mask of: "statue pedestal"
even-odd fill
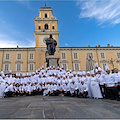
[[[53,66],[58,67],[59,65],[59,61],[60,57],[58,56],[52,55],[48,55],[50,56],[46,56],[47,67]]]

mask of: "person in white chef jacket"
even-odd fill
[[[65,80],[65,83],[63,87],[64,91],[64,96],[70,96],[70,83],[69,85],[68,80]]]
[[[87,83],[86,85],[84,81],[81,81],[81,83],[78,89],[79,89],[79,93],[78,97],[82,98],[86,98],[88,94],[88,88]]]
[[[105,92],[105,98],[116,99],[117,95],[117,87],[115,83],[116,82],[115,79],[114,74],[110,73],[110,71],[108,67],[109,66],[105,66],[105,69],[107,74],[105,76],[105,90],[104,88]]]
[[[100,88],[103,98],[105,98],[105,94],[104,89],[105,85],[104,87],[105,79],[105,74],[102,74],[102,69],[98,68],[98,75],[99,75],[97,79],[98,79],[99,84]]]
[[[73,79],[72,82],[70,84],[70,91],[71,97],[77,96],[78,94],[78,86]]]
[[[6,87],[4,77],[5,79],[5,75],[4,74],[0,75],[3,77],[0,77],[0,98],[3,98],[4,96],[4,92]]]
[[[117,68],[115,68],[114,71],[115,82],[117,89],[117,100],[120,101],[120,71],[119,73]]]
[[[86,82],[87,80],[88,92],[88,97],[91,98],[92,98],[91,85],[91,78],[90,73],[91,72],[87,71]]]
[[[90,84],[92,96],[94,98],[103,98],[100,90],[99,84],[95,75],[94,70],[91,70],[91,77],[90,81],[91,79],[91,84]]]

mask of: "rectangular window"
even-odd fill
[[[117,54],[117,58],[120,59],[120,52],[118,53]]]
[[[32,60],[34,59],[34,57],[33,53],[30,53],[30,58],[29,56],[30,60]]]
[[[18,53],[17,56],[17,60],[21,60],[21,53]]]
[[[16,71],[21,71],[21,64],[16,64],[16,68],[17,66]]]
[[[62,59],[66,59],[66,53],[62,53]]]
[[[90,55],[93,60],[93,53],[87,53],[87,57],[88,59]]]
[[[6,53],[5,58],[7,60],[11,59],[10,58],[10,54],[8,53]]]
[[[105,66],[108,65],[106,63],[102,63],[103,70],[105,70]]]
[[[74,69],[75,71],[79,71],[80,70],[79,65],[79,63],[74,63]]]
[[[67,63],[62,63],[62,65],[65,71],[67,68]]]
[[[74,59],[78,59],[78,53],[73,53],[73,55]]]
[[[4,71],[9,71],[9,64],[5,64],[4,69]]]
[[[105,54],[104,53],[100,53],[101,57],[101,59],[105,59]]]
[[[29,71],[34,71],[34,65],[35,64],[31,63],[29,65]]]

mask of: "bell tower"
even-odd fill
[[[50,34],[52,34],[54,39],[57,41],[57,45],[56,47],[60,46],[59,45],[58,41],[59,31],[58,32],[57,27],[58,19],[52,15],[53,11],[54,10],[50,7],[48,7],[45,5],[44,7],[40,7],[39,12],[39,17],[35,17],[37,18],[35,20],[34,18],[36,31],[34,33],[36,41],[36,47],[46,47],[45,40],[47,38],[49,38]]]

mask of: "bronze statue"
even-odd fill
[[[47,50],[49,55],[54,55],[55,51],[56,51],[56,47],[57,43],[55,39],[52,38],[52,34],[50,34],[50,37],[45,40],[47,46]]]

